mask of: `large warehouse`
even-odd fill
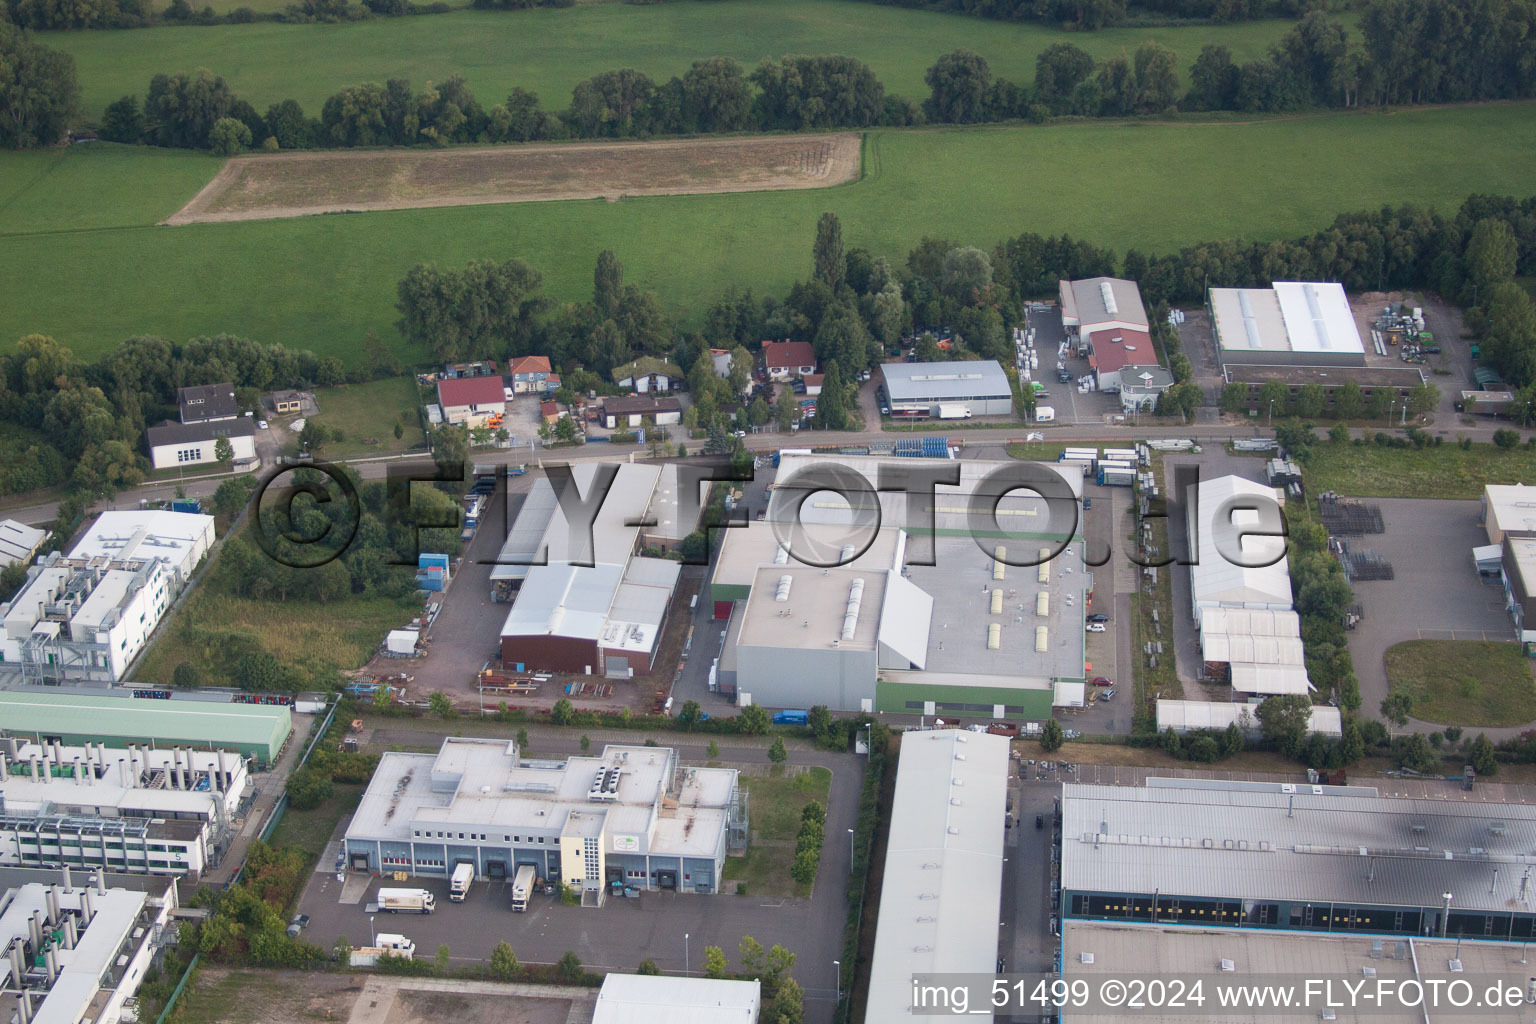
[[[784,454],[767,520],[725,533],[709,591],[717,618],[730,618],[715,684],[741,701],[782,708],[824,704],[834,710],[1027,719],[1049,718],[1060,685],[1085,682],[1083,619],[1093,578],[1083,564],[1078,522],[1054,522],[1044,500],[1020,490],[1000,500],[994,524],[972,536],[968,500],[992,472],[1017,470],[1021,463],[902,459],[916,468],[958,471],[959,487],[938,487],[937,501],[910,523],[906,495],[898,491],[878,492],[881,525],[876,530],[853,526],[848,501],[830,491],[794,499],[796,475],[820,464],[878,479],[882,459],[865,456],[812,456]],[[827,552],[836,567],[808,564],[790,551],[802,542]],[[1065,480],[1075,510],[1082,483],[1079,469]]]
[[[114,682],[123,678],[214,539],[213,516],[149,510],[103,512],[66,557],[54,551],[29,570],[27,580],[8,603],[0,606],[0,663],[19,666],[25,682],[93,681]]]
[[[1536,847],[1536,807],[1475,801],[1382,798],[1374,788],[1231,782],[1199,779],[1149,779],[1145,787],[1065,784],[1062,791],[1061,907],[1065,918],[1320,932],[1342,932],[1526,940],[1536,932],[1536,908],[1532,904],[1530,854]]]
[[[942,362],[899,362],[882,364],[880,371],[893,416],[902,417],[938,417],[942,406],[963,407],[965,416],[1013,415],[1012,386],[1001,365],[995,359]]]
[[[1219,362],[1225,364],[1249,364],[1279,366],[1365,366],[1365,350],[1343,286],[1336,283],[1274,282],[1271,288],[1210,288],[1208,301]]]
[[[511,878],[517,867],[531,863],[541,877],[558,878],[576,889],[601,893],[614,881],[642,888],[714,893],[718,888],[728,847],[744,845],[748,830],[735,769],[680,767],[676,750],[660,747],[607,745],[598,756],[576,756],[563,761],[523,760],[514,741],[448,736],[437,754],[385,752],[346,833],[345,850],[351,870],[446,877],[461,863],[473,864],[478,878]]]
[[[1010,744],[1007,738],[959,730],[910,731],[902,739],[871,966],[865,1020],[872,1023],[905,1020],[912,1012],[912,977],[919,974],[992,974],[996,968],[1002,887]]]
[[[682,536],[676,476],[655,465],[621,464],[591,526],[591,565],[580,565],[582,550],[547,476],[536,481],[512,527],[491,576],[494,598],[514,601],[499,634],[503,665],[514,671],[550,671],[626,677],[649,672],[659,649],[660,635],[682,567],[677,561],[635,555],[641,529]],[[599,466],[589,463],[572,467],[572,478],[584,496],[592,494]],[[638,525],[653,520],[657,526]]]
[[[96,742],[112,748],[125,748],[135,744],[151,747],[194,747],[200,750],[228,750],[267,766],[276,761],[293,728],[289,707],[194,700],[165,700],[106,695],[27,690],[0,690],[0,727],[10,736],[77,747]]]

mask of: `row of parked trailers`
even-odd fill
[[[1144,446],[1137,448],[1104,448],[1101,455],[1099,448],[1067,447],[1058,458],[1057,463],[1080,466],[1086,476],[1090,476],[1103,486],[1134,486],[1139,466],[1150,463],[1150,453]]]

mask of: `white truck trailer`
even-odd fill
[[[536,872],[533,865],[523,864],[518,867],[514,877],[510,899],[511,910],[515,912],[527,912],[529,899],[536,881]]]
[[[390,913],[414,913],[429,914],[435,911],[435,896],[430,892],[423,889],[391,888],[381,888],[378,892],[377,901],[380,912]]]
[[[937,418],[941,420],[948,420],[970,418],[972,414],[970,409],[963,403],[940,403],[937,407]]]
[[[350,966],[375,966],[381,956],[392,956],[408,959],[414,958],[415,950],[414,943],[403,935],[388,933],[380,933],[374,938],[375,945],[368,947],[360,947],[350,950]]]
[[[462,902],[466,899],[475,874],[474,863],[462,862],[455,867],[450,880],[450,900],[454,902]]]

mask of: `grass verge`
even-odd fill
[[[1485,484],[1515,483],[1536,478],[1536,448],[1526,447],[1506,450],[1489,443],[1474,443],[1467,450],[1452,442],[1422,449],[1381,447],[1374,444],[1336,444],[1331,442],[1316,446],[1305,468],[1307,491],[1313,496],[1330,490],[1356,497],[1406,497],[1432,499],[1478,499]]]
[[[727,859],[724,871],[725,892],[735,892],[735,882],[745,882],[750,896],[810,897],[812,887],[799,885],[790,876],[802,806],[813,800],[826,807],[832,774],[827,768],[813,767],[795,775],[743,776],[739,782],[748,792],[753,837],[746,856]]]
[[[1529,661],[1518,643],[1442,640],[1413,640],[1394,645],[1384,653],[1389,690],[1406,692],[1413,697],[1412,717],[1427,722],[1471,727],[1520,725],[1536,719],[1536,686]]]
[[[341,429],[345,440],[328,442],[323,453],[328,458],[348,458],[386,454],[424,448],[426,443],[420,422],[418,392],[413,377],[400,377],[316,390],[316,400],[320,410],[314,421],[332,430]],[[401,438],[395,438],[394,429],[397,424],[401,427]]]
[[[312,810],[298,810],[288,807],[273,831],[269,841],[274,847],[296,847],[303,850],[311,861],[321,854],[341,818],[355,810],[365,789],[364,784],[334,783],[334,795]]]
[[[1137,727],[1147,725],[1155,729],[1153,698],[1183,699],[1183,691],[1176,667],[1172,589],[1172,566],[1165,566],[1158,569],[1156,581],[1149,587],[1141,568],[1137,569],[1138,584],[1131,599],[1134,630],[1132,648],[1135,670],[1135,720]],[[1166,556],[1169,551],[1167,517],[1149,517],[1152,528],[1152,544]],[[1157,656],[1157,666],[1150,666],[1144,653],[1146,643],[1159,641],[1164,645],[1163,653]],[[1153,458],[1153,470],[1161,479],[1163,468],[1161,455]],[[1134,546],[1135,536],[1128,541]]]

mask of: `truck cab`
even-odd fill
[[[454,902],[462,902],[466,899],[475,875],[475,867],[473,863],[467,862],[462,862],[455,866],[450,882],[450,900]]]

